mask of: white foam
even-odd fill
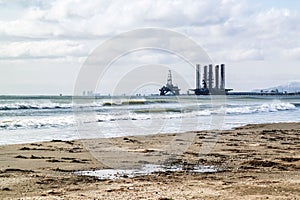
[[[296,109],[295,105],[291,104],[292,103],[278,102],[274,102],[272,103],[265,103],[261,105],[255,106],[248,106],[231,108],[227,108],[226,110],[226,114],[247,114],[265,112],[275,112],[288,110],[292,110]]]
[[[72,126],[76,123],[73,116],[49,116],[47,117],[13,117],[0,120],[0,129],[12,130],[21,129],[35,129],[46,128],[63,127]]]

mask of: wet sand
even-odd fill
[[[174,172],[160,172],[149,175],[115,180],[100,180],[94,177],[74,175],[74,171],[108,168],[107,163],[101,163],[85,148],[104,147],[103,140],[61,141],[42,142],[27,144],[0,146],[0,199],[131,199],[253,199],[300,199],[300,123],[277,123],[279,124],[249,125],[228,131],[219,131],[215,146],[211,151],[204,155],[199,155],[199,150],[208,138],[209,132],[182,133],[178,137],[188,138],[189,134],[196,134],[195,138],[182,155],[178,155],[169,164],[181,164],[186,166],[203,165],[213,165],[223,170],[216,173],[195,173],[185,170]],[[141,159],[150,157],[154,154],[161,151],[161,147],[169,143],[174,138],[174,134],[115,138],[110,140],[114,145],[131,152],[140,152]],[[184,139],[176,138],[178,147],[184,144]],[[113,156],[113,152],[108,151],[104,152],[108,157]],[[138,157],[137,162],[142,160]]]

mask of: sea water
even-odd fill
[[[124,178],[130,178],[147,175],[155,173],[168,172],[180,172],[184,171],[192,173],[214,173],[222,171],[222,170],[213,166],[194,166],[190,168],[187,169],[180,165],[174,165],[170,166],[164,165],[147,164],[138,169],[107,169],[88,171],[78,171],[74,173],[78,175],[88,176],[92,176],[96,177],[101,180],[105,180],[108,179],[112,180]]]
[[[248,124],[290,122],[300,122],[300,100],[299,96],[215,96],[156,96],[112,97],[108,96],[104,97],[82,97],[60,96],[0,96],[0,145],[45,141],[56,139],[67,140],[91,138],[105,138],[134,135],[145,135],[163,133],[174,133],[190,131],[225,129],[229,129]]]

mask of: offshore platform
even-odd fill
[[[172,80],[172,74],[170,69],[169,72],[167,80],[167,84],[160,89],[159,88],[160,94],[161,96],[170,95],[179,95],[180,90],[178,86],[173,85]]]
[[[202,71],[200,65],[201,64],[196,64],[196,71],[195,69],[196,80],[195,89],[188,89],[196,95],[221,95],[244,96],[275,96],[273,95],[280,96],[300,96],[300,92],[288,92],[284,91],[280,92],[278,90],[266,91],[261,90],[260,92],[229,92],[234,89],[225,89],[225,64],[223,64],[212,66],[214,64],[204,65]],[[169,70],[168,78],[167,80],[167,84],[160,89],[160,95],[180,95],[180,90],[178,86],[174,86],[172,82],[172,77],[171,70]],[[200,78],[202,73],[202,79]],[[192,94],[189,91],[188,94]]]
[[[190,89],[192,92],[193,90],[195,95],[223,95],[232,89],[226,89],[225,86],[225,64],[216,65],[213,70],[213,65],[211,64],[203,66],[203,70],[202,87],[201,86],[201,71],[200,66],[198,63],[196,66],[196,88],[194,89]]]
[[[232,89],[225,89],[225,64],[217,65],[215,67],[213,71],[213,64],[205,65],[203,68],[202,87],[201,84],[201,69],[199,64],[197,64],[196,67],[196,88],[194,89],[189,89],[189,90],[194,92],[195,95],[221,95],[228,94],[226,93]],[[172,82],[172,77],[171,70],[169,70],[168,78],[167,80],[167,84],[160,89],[159,88],[160,94],[161,96],[168,95],[180,95],[178,86],[174,86]]]

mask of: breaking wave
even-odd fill
[[[292,110],[296,109],[296,106],[294,104],[288,103],[278,102],[276,103],[266,103],[261,105],[255,106],[248,106],[231,108],[227,108],[226,110],[226,114],[249,114],[253,113],[270,112],[276,112],[281,111]]]
[[[106,101],[102,103],[102,106],[119,106],[136,105],[141,105],[158,104],[164,104],[173,103],[177,103],[176,99],[118,99],[120,100],[110,101]]]
[[[76,124],[75,123],[74,118],[71,116],[67,117],[66,116],[62,117],[42,117],[38,119],[35,118],[19,119],[10,118],[3,120],[0,121],[0,129],[10,130],[23,129],[33,129],[50,128],[54,128],[65,127]]]
[[[68,103],[44,103],[40,104],[39,102],[11,103],[4,103],[4,104],[0,102],[0,111],[17,110],[46,110],[63,109],[82,108],[97,108],[101,107],[122,106],[143,105],[156,104],[160,104],[177,103],[176,100],[168,99],[116,99],[118,100],[108,101],[104,101],[82,104],[77,104],[73,105],[72,102]]]
[[[98,122],[112,121],[125,120],[138,120],[161,119],[184,118],[184,117],[191,118],[197,116],[209,116],[217,114],[232,115],[238,115],[258,113],[276,112],[296,109],[296,106],[290,103],[285,103],[280,102],[276,103],[263,104],[254,106],[237,106],[233,107],[229,106],[229,108],[221,108],[214,110],[212,108],[204,109],[194,110],[183,108],[165,108],[153,109],[133,110],[126,114],[110,115],[99,115]]]
[[[73,107],[69,104],[51,104],[47,105],[31,104],[3,104],[5,105],[0,105],[0,110],[4,110],[2,111],[9,110],[43,110],[48,109],[46,110],[53,109],[69,109]]]
[[[295,104],[277,101],[268,103],[242,105],[240,104],[228,104],[226,107],[214,108],[210,105],[206,104],[196,105],[191,106],[190,104],[182,105],[176,104],[165,104],[166,102],[170,103],[170,101],[158,100],[164,102],[153,106],[148,106],[143,104],[140,100],[133,102],[124,102],[120,105],[128,105],[122,109],[118,107],[108,107],[110,108],[103,107],[103,102],[98,102],[98,105],[94,105],[90,104],[85,106],[96,107],[102,107],[103,109],[96,110],[96,116],[92,118],[85,117],[84,119],[86,123],[98,123],[131,120],[150,120],[155,119],[159,120],[185,118],[193,118],[217,115],[242,115],[260,113],[280,112],[283,111],[295,110],[299,104],[295,105]],[[23,117],[14,113],[11,115],[3,115],[0,119],[0,130],[33,129],[59,127],[57,128],[63,127],[76,126],[76,122],[73,115],[56,112],[47,113],[41,110],[41,113],[36,115],[33,114],[25,117]],[[6,110],[26,110],[30,109],[34,110],[57,109],[72,109],[72,105],[70,103],[62,104],[51,103],[51,104],[34,105],[24,104],[19,104],[1,105],[0,109],[3,113]],[[89,116],[90,112],[94,112],[95,110],[85,110],[83,113]],[[150,100],[150,102],[159,102]],[[138,105],[133,107],[130,105]]]

